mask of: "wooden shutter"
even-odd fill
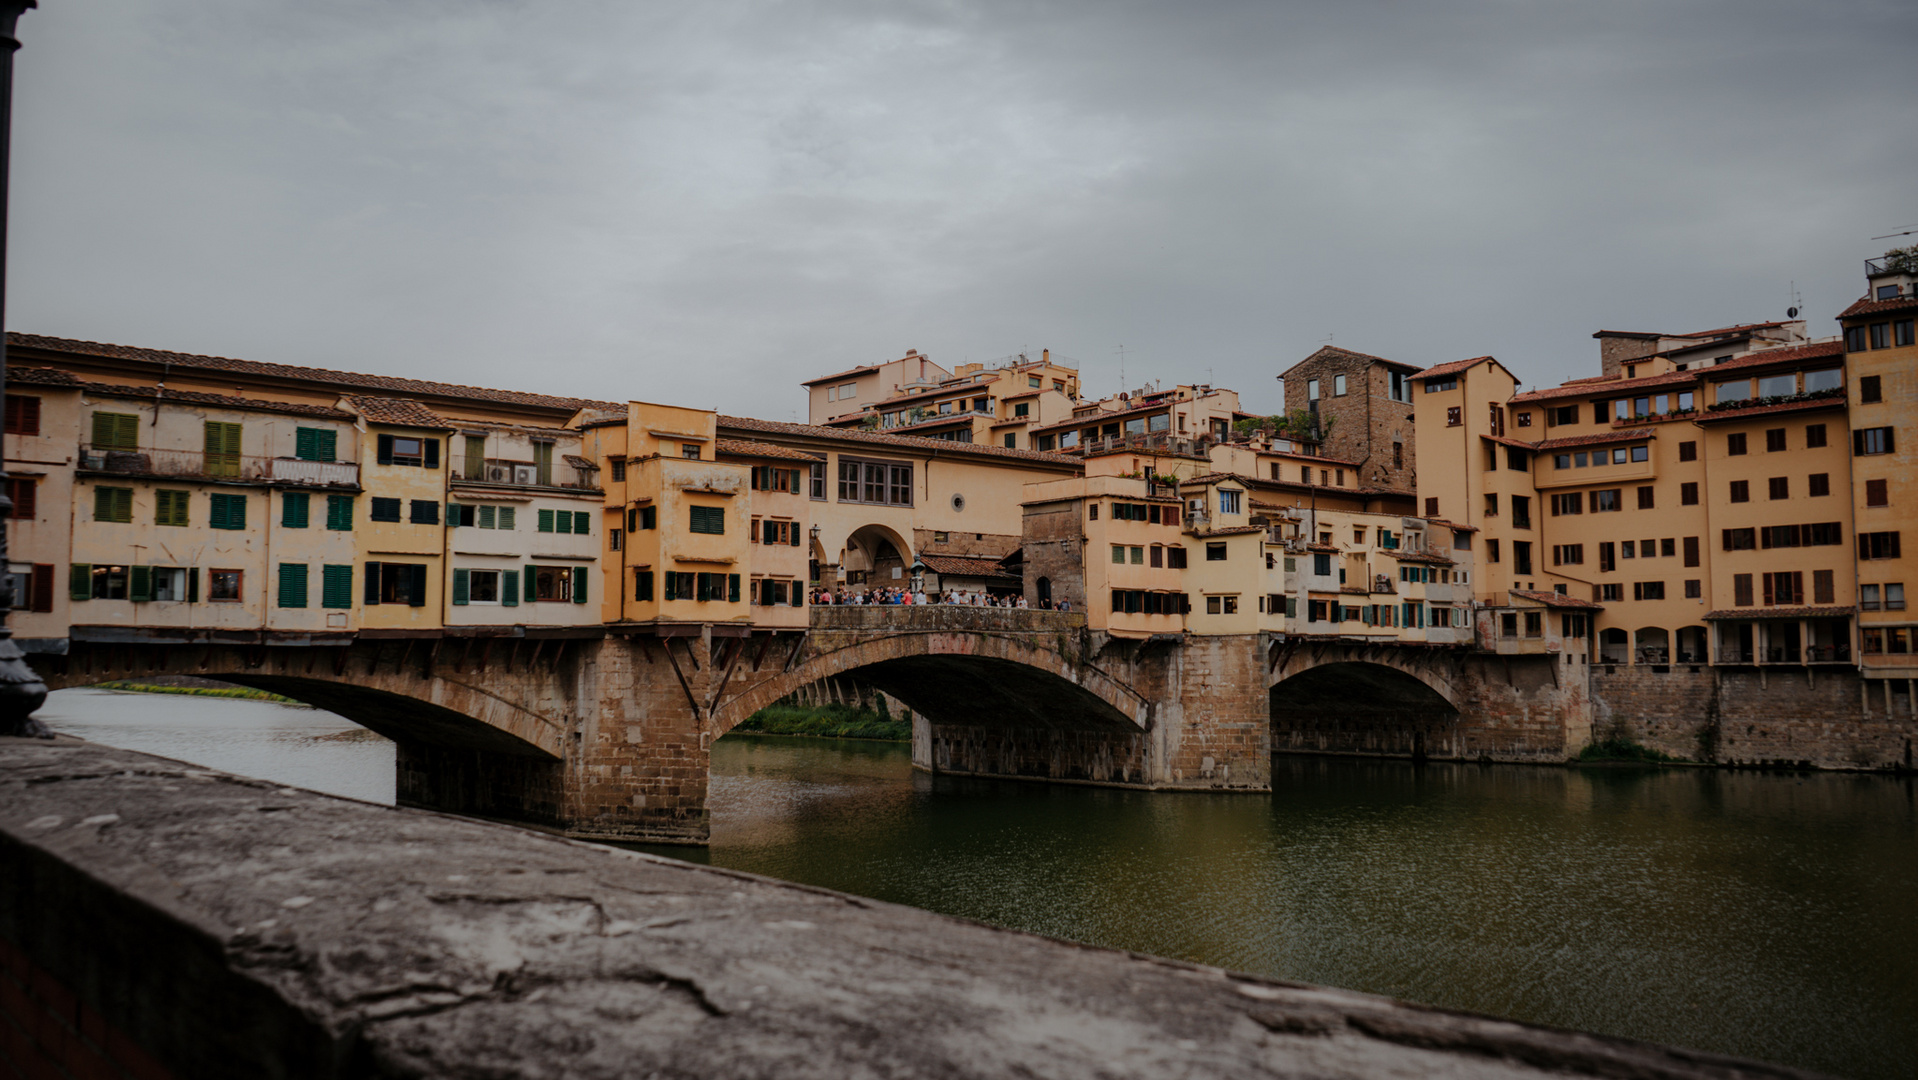
[[[538,509],[537,531],[543,533],[551,533],[555,531],[555,515],[553,510],[549,509]]]
[[[199,601],[199,570],[196,566],[185,569],[187,588],[187,601],[192,604]]]
[[[1684,537],[1683,542],[1683,566],[1689,568],[1699,567],[1700,563],[1700,543],[1698,537]]]
[[[470,570],[465,568],[456,568],[453,573],[453,593],[451,603],[456,606],[468,606],[470,599]]]
[[[315,441],[314,437],[318,429],[301,427],[296,429],[295,458],[302,460],[315,460]]]
[[[328,564],[323,566],[322,599],[322,607],[343,609],[351,607],[353,565]]]
[[[524,571],[524,597],[527,602],[537,601],[536,567],[527,564]]]
[[[392,465],[394,458],[394,437],[390,434],[381,434],[377,436],[376,460],[379,465]]]
[[[589,511],[576,511],[573,515],[573,534],[578,535],[590,535],[590,523]]]
[[[667,601],[676,600],[677,575],[673,572],[667,571],[662,574],[663,594],[663,599]]]
[[[483,437],[468,435],[464,437],[464,478],[471,480],[485,480],[485,441]]]
[[[40,434],[40,420],[41,398],[32,396],[7,395],[5,401],[5,433],[32,436]]]
[[[576,604],[586,604],[588,600],[588,587],[587,583],[588,573],[588,567],[573,567],[572,572],[572,601]]]
[[[70,600],[83,601],[91,599],[91,564],[73,563],[70,567],[69,592]]]
[[[427,580],[427,566],[420,564],[413,564],[408,567],[411,577],[411,584],[409,596],[409,607],[424,608],[426,604]]]
[[[363,603],[368,606],[380,604],[381,588],[382,564],[377,562],[368,562],[365,566],[365,579],[363,585]]]
[[[478,507],[476,513],[477,527],[487,529],[494,529],[497,525],[497,508],[490,505],[483,505]]]
[[[130,570],[130,584],[129,599],[138,602],[152,601],[153,568],[149,566],[132,566]]]
[[[12,490],[9,493],[13,502],[12,518],[16,520],[29,521],[37,519],[37,480],[30,478],[17,478],[10,481],[9,486]]]
[[[298,528],[303,529],[309,527],[310,497],[308,493],[300,492],[283,492],[283,526],[289,528]]]
[[[741,576],[738,574],[728,574],[728,602],[738,603],[740,599]]]
[[[53,609],[53,595],[55,566],[51,564],[33,564],[30,581],[30,611],[38,613],[50,613]]]
[[[509,607],[519,606],[520,600],[520,570],[508,570],[502,572],[500,593],[502,606]]]
[[[96,522],[113,522],[113,489],[105,486],[95,486],[94,518]]]
[[[440,466],[440,439],[423,439],[424,455],[424,468],[437,470]]]
[[[329,495],[328,500],[328,509],[327,528],[336,531],[351,531],[353,526],[353,512],[354,500],[352,496],[342,495]]]
[[[280,563],[278,569],[278,592],[277,605],[281,608],[307,608],[308,566],[302,563]]]
[[[237,477],[241,474],[240,457],[242,424],[213,421],[205,421],[203,427],[204,432],[205,470],[208,476]]]
[[[553,481],[552,469],[553,465],[553,444],[543,442],[534,442],[532,446],[535,458],[536,472],[536,483],[545,486],[550,486]]]
[[[498,529],[511,531],[516,528],[515,521],[516,517],[515,508],[503,506],[498,509]]]

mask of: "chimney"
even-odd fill
[[[1049,364],[1049,348],[1047,348],[1042,350],[1042,363],[1046,363]]]

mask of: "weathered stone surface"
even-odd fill
[[[0,936],[178,1076],[391,1077],[1512,1077],[1563,1075],[1639,1078],[1799,1076],[1788,1069],[1430,1009],[1044,939],[868,900],[420,811],[386,808],[303,792],[83,743],[0,740]]]

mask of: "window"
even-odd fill
[[[1510,501],[1512,516],[1512,523],[1515,528],[1531,529],[1530,507],[1531,498],[1527,496],[1512,495]]]
[[[1425,382],[1425,393],[1429,394],[1445,392],[1458,389],[1458,381],[1456,376],[1442,378],[1430,379]]]
[[[809,497],[815,501],[823,501],[827,499],[826,480],[826,462],[815,462],[810,465],[809,486]]]
[[[1845,329],[1845,343],[1847,352],[1860,352],[1866,350],[1866,329],[1862,326],[1854,326]]]
[[[1911,346],[1914,342],[1914,320],[1910,319],[1897,321],[1893,324],[1894,336],[1894,344],[1900,347]]]
[[[1755,528],[1733,528],[1722,530],[1722,542],[1723,550],[1729,551],[1746,550],[1755,550],[1757,545]]]
[[[1875,611],[1880,610],[1881,602],[1881,587],[1877,584],[1860,584],[1859,589],[1860,609],[1864,611]]]
[[[5,417],[4,430],[8,434],[35,436],[40,435],[41,398],[9,394],[5,398]]]
[[[1890,346],[1889,323],[1876,323],[1870,325],[1869,330],[1871,349],[1882,349]]]
[[[378,464],[405,467],[439,468],[439,439],[433,439],[382,434],[376,437],[376,460]]]
[[[156,507],[155,524],[165,526],[188,526],[190,519],[189,507],[192,493],[183,490],[160,489],[155,491]]]
[[[139,415],[97,412],[92,415],[91,434],[91,448],[98,450],[137,450],[140,421]]]
[[[1829,496],[1830,492],[1829,474],[1821,473],[1808,475],[1808,496],[1813,497]]]
[[[1547,413],[1548,422],[1553,426],[1563,426],[1576,425],[1578,421],[1579,408],[1576,404],[1549,409]]]
[[[1855,430],[1853,434],[1855,456],[1866,456],[1892,453],[1894,449],[1893,430],[1890,426]]]
[[[1227,544],[1222,542],[1206,543],[1206,561],[1227,561]]]
[[[688,443],[681,445],[682,458],[692,460],[700,460],[702,456],[701,446],[698,444]]]
[[[328,495],[327,500],[327,529],[335,531],[351,531],[353,522],[353,512],[354,498],[349,495]]]
[[[1581,515],[1584,511],[1584,496],[1578,492],[1555,494],[1550,497],[1551,516],[1560,516]]]
[[[1500,561],[1500,541],[1489,537],[1486,541],[1487,562],[1496,563]]]
[[[1697,460],[1697,445],[1695,441],[1685,441],[1678,444],[1678,460],[1682,462],[1688,462]]]
[[[278,576],[276,605],[280,608],[297,608],[302,609],[307,607],[308,568],[306,564],[294,563],[281,563],[278,567]]]
[[[446,509],[447,514],[446,521],[447,527],[477,527],[479,506],[458,504],[448,502]]]
[[[246,511],[247,497],[243,495],[214,493],[210,496],[209,527],[224,530],[244,530],[246,526]]]
[[[1859,397],[1860,403],[1878,403],[1883,400],[1882,395],[1881,376],[1873,375],[1871,376],[1862,376],[1859,381]]]
[[[1838,522],[1811,523],[1801,527],[1805,546],[1834,546],[1842,544],[1842,524]]]
[[[401,500],[396,498],[373,497],[371,501],[369,520],[376,522],[399,522],[401,518]]]
[[[1827,446],[1827,429],[1825,424],[1813,424],[1807,426],[1805,430],[1807,448],[1817,448]]]
[[[1458,406],[1448,406],[1446,410],[1446,420],[1447,426],[1460,426],[1462,423],[1462,407]],[[1428,383],[1428,393],[1432,391]]]
[[[1241,513],[1241,504],[1242,492],[1235,490],[1219,489],[1217,493],[1219,498],[1219,513],[1224,514],[1236,514]]]
[[[626,462],[622,457],[609,460],[610,470],[610,479],[614,482],[623,482],[626,478]]]
[[[1835,591],[1834,586],[1834,575],[1832,570],[1814,570],[1813,575],[1813,603],[1820,604],[1830,604],[1834,602]]]
[[[1743,480],[1734,480],[1729,483],[1729,500],[1733,503],[1743,503],[1750,502],[1749,481]]]
[[[1650,582],[1633,582],[1634,601],[1665,600],[1665,586],[1663,581],[1652,581]]]
[[[1637,501],[1637,509],[1655,509],[1655,489],[1650,486],[1641,486],[1636,489]]]
[[[1683,565],[1688,568],[1694,568],[1699,566],[1701,557],[1699,537],[1692,536],[1683,538]]]
[[[1307,382],[1307,401],[1316,401],[1320,399],[1320,380],[1316,379],[1309,379]]]
[[[1859,547],[1859,558],[1864,559],[1894,559],[1900,557],[1899,531],[1860,533],[1858,537]]]
[[[1553,559],[1554,565],[1582,565],[1584,561],[1583,547],[1582,543],[1572,545],[1555,545],[1553,549]]]
[[[1867,507],[1881,507],[1889,505],[1888,492],[1888,482],[1883,479],[1872,479],[1865,482],[1866,503]]]
[[[839,501],[885,505],[912,506],[912,465],[855,460],[841,457],[839,464]]]
[[[1905,596],[1902,583],[1889,583],[1884,585],[1884,605],[1886,610],[1905,610]],[[1818,571],[1829,576],[1830,571]]]
[[[1513,573],[1527,576],[1533,572],[1531,555],[1532,543],[1527,541],[1513,541]]]
[[[1126,546],[1115,544],[1110,546],[1111,554],[1111,562],[1115,564],[1125,564]]]
[[[1773,501],[1789,499],[1789,482],[1787,477],[1774,477],[1768,479],[1768,498]]]
[[[216,569],[209,570],[208,576],[209,588],[208,592],[209,600],[216,602],[241,602],[243,598],[244,571],[236,569]]]
[[[329,564],[323,566],[322,583],[322,607],[340,609],[351,608],[353,566]]]
[[[295,434],[295,457],[300,460],[323,462],[331,462],[337,460],[337,432],[327,429],[298,427]]]
[[[1334,376],[1334,396],[1345,396],[1347,392],[1347,376],[1343,374],[1338,374]]]
[[[1589,492],[1590,511],[1594,514],[1604,512],[1613,512],[1622,510],[1622,489],[1609,489]]]
[[[363,601],[366,605],[391,604],[424,607],[426,602],[427,582],[427,565],[417,564],[369,562],[366,566],[366,573],[363,591]]]
[[[1166,550],[1167,568],[1175,568],[1182,569],[1187,567],[1187,552],[1182,546],[1168,546]]]
[[[438,525],[440,521],[440,503],[434,499],[414,499],[410,507],[408,520],[417,525]]]
[[[1425,512],[1425,516],[1429,518],[1437,517],[1439,513],[1439,502],[1437,497],[1427,497],[1424,502]]]
[[[1767,452],[1779,452],[1787,449],[1786,430],[1782,428],[1776,429],[1767,429],[1765,433]]]
[[[1505,447],[1506,469],[1514,471],[1525,471],[1529,469],[1530,456],[1527,451],[1511,447]]]
[[[1804,604],[1803,573],[1798,571],[1763,573],[1762,578],[1763,602],[1764,606],[1785,606]]]
[[[723,534],[725,530],[724,525],[725,509],[721,507],[691,506],[689,510],[689,531],[694,533],[713,534]]]
[[[1698,599],[1702,597],[1702,581],[1698,579],[1686,579],[1683,584],[1683,594],[1686,599]]]
[[[307,492],[283,492],[282,497],[282,527],[303,529],[309,526],[310,497]]]
[[[1514,413],[1515,425],[1518,427],[1530,427],[1532,424],[1532,414],[1528,411],[1521,411]]]
[[[1498,501],[1499,497],[1497,493],[1487,493],[1483,496],[1484,504],[1484,516],[1489,517],[1494,517],[1498,515],[1499,511],[1499,505]]]
[[[1734,606],[1743,607],[1753,606],[1754,600],[1753,578],[1752,574],[1734,574],[1733,579]]]
[[[1745,433],[1732,433],[1727,436],[1727,452],[1731,457],[1747,454],[1747,439]]]

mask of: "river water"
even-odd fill
[[[1275,758],[1272,795],[1203,795],[929,777],[912,771],[903,745],[732,735],[714,744],[711,848],[649,850],[1081,941],[1557,1025],[1732,1053],[1857,1077],[1918,1077],[1918,797],[1912,779],[1844,774],[1772,774],[1672,768],[1566,768]],[[392,801],[392,746],[327,713],[252,702],[79,691],[56,693],[42,715],[56,730],[237,772],[377,801]]]

